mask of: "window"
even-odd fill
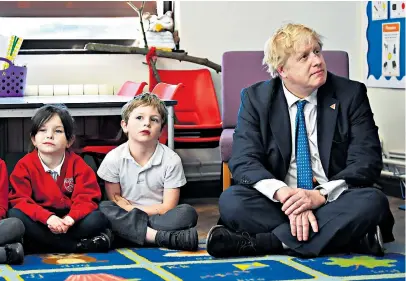
[[[83,49],[84,45],[89,42],[99,42],[126,45],[131,45],[139,33],[140,29],[138,14],[124,1],[12,1],[0,1],[0,25],[2,28],[1,33],[5,35],[10,35],[14,34],[24,39],[21,49]],[[157,14],[157,1],[146,1],[143,11],[153,14]],[[137,7],[141,7],[142,1],[131,1]],[[161,2],[165,8],[165,3]]]

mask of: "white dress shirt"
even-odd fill
[[[323,188],[327,193],[327,198],[326,202],[331,202],[337,199],[344,190],[348,189],[348,186],[344,180],[339,180],[329,181],[324,172],[320,158],[317,141],[317,89],[312,94],[305,98],[308,103],[305,104],[304,111],[306,128],[308,136],[312,170],[314,176],[320,185],[314,188],[317,190]],[[296,102],[300,100],[300,99],[287,90],[284,84],[282,83],[285,96],[287,101],[291,125],[292,147],[290,165],[284,181],[282,181],[275,179],[265,179],[256,183],[253,187],[270,199],[275,202],[279,202],[273,198],[276,191],[282,187],[287,186],[297,188],[297,170],[295,142],[296,130],[295,126],[297,109]]]
[[[58,177],[60,174],[61,168],[64,162],[65,157],[65,153],[64,152],[63,157],[59,165],[53,169],[50,169],[43,161],[39,153],[38,152],[38,156],[45,171],[49,173],[54,177],[52,172],[56,173]],[[55,182],[57,179],[58,178],[54,178]]]

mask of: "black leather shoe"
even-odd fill
[[[22,264],[24,260],[24,252],[23,247],[21,243],[12,243],[14,244],[9,244],[5,245],[5,248],[7,260],[7,264]]]
[[[108,252],[110,249],[114,238],[111,229],[107,229],[99,235],[91,238],[83,239],[78,243],[77,247],[79,252]]]
[[[365,235],[361,240],[359,244],[355,247],[356,251],[356,253],[367,254],[376,256],[380,257],[384,256],[384,252],[383,241],[381,231],[379,226],[376,226],[376,228]]]
[[[226,227],[221,225],[218,225],[211,228],[208,234],[207,239],[206,245],[207,251],[210,255],[217,258],[221,258],[239,256],[252,256],[261,254],[256,248],[256,239],[252,237],[247,233],[245,232],[241,234],[230,231]]]

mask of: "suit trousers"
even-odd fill
[[[120,207],[112,201],[102,201],[99,207],[102,213],[103,212],[110,222],[112,230],[115,235],[115,247],[137,246],[144,245],[146,235],[147,227],[157,230],[169,231],[187,229],[196,226],[198,217],[196,210],[188,204],[181,204],[162,215],[156,215],[148,216],[148,214],[143,211],[136,208],[128,212]]]
[[[384,242],[390,242],[394,240],[392,233],[394,218],[390,211],[387,197],[379,190],[375,188],[355,188],[344,191],[337,200],[323,205],[313,211],[318,223],[319,231],[316,233],[310,228],[308,241],[299,241],[291,233],[289,218],[281,211],[282,203],[274,202],[266,197],[254,188],[235,184],[222,193],[219,200],[220,221],[230,229],[237,232],[246,232],[250,234],[272,233],[295,253],[301,256],[314,257],[323,254],[339,253],[351,248],[351,244],[357,242],[367,233],[380,224]]]

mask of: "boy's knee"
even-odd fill
[[[179,217],[186,222],[188,222],[190,228],[196,226],[198,218],[198,214],[196,210],[191,206],[187,204],[182,204],[177,206],[180,212],[181,213]]]

